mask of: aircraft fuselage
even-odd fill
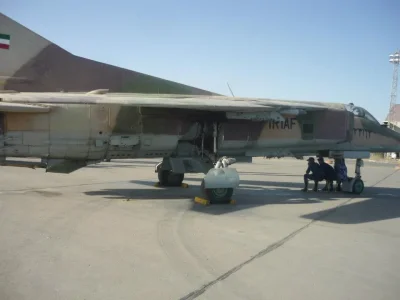
[[[306,116],[284,115],[284,120],[279,121],[273,120],[262,121],[242,120],[230,120],[225,118],[223,113],[217,112],[187,111],[179,109],[145,108],[131,106],[92,104],[45,104],[51,108],[49,112],[38,113],[24,112],[1,112],[2,146],[0,150],[0,156],[53,158],[58,159],[91,160],[133,158],[148,158],[176,156],[194,156],[197,149],[202,149],[213,153],[213,124],[218,123],[217,138],[218,154],[230,156],[249,156],[288,155],[292,153],[304,151],[337,150],[399,151],[399,135],[391,130],[358,117],[346,111],[322,111],[308,112]]]

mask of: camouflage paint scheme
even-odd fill
[[[74,55],[8,17],[0,13],[0,34],[10,34],[10,46],[9,50],[0,49],[0,89],[13,90],[24,92],[57,92],[61,91],[78,92],[94,90],[100,88],[106,88],[113,92],[121,92],[175,94],[215,95],[215,93],[155,77],[118,67],[95,61]]]
[[[284,155],[294,155],[302,152],[358,150],[387,152],[400,150],[400,134],[382,126],[376,121],[356,116],[346,108],[346,104],[289,101],[266,99],[249,99],[218,96],[146,95],[132,94],[23,93],[1,93],[0,110],[3,118],[4,144],[0,151],[0,155],[73,160],[78,160],[83,162],[100,161],[106,158],[131,158],[176,157],[187,158],[199,156],[202,148],[202,133],[204,133],[203,148],[207,153],[213,153],[213,124],[218,123],[217,149],[219,156],[246,157]],[[304,112],[295,116],[295,109]]]
[[[0,50],[0,75],[3,79],[3,91],[0,95],[0,157],[38,157],[46,160],[48,172],[70,172],[91,163],[99,162],[107,158],[115,159],[132,158],[167,158],[178,159],[179,163],[165,167],[179,173],[208,171],[216,157],[227,156],[242,158],[260,156],[272,156],[301,155],[305,153],[326,153],[330,150],[347,151],[396,152],[400,151],[400,134],[382,126],[365,110],[358,108],[362,113],[357,117],[345,104],[334,103],[229,97],[221,96],[202,90],[78,57],[71,54],[0,13],[1,33],[11,34],[10,50]],[[108,93],[99,92],[86,93],[101,88],[109,89]],[[205,163],[206,167],[195,164],[196,159]],[[217,142],[214,146],[214,132]],[[212,128],[217,124],[217,132]],[[5,90],[19,91],[14,93]]]

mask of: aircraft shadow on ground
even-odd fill
[[[392,188],[370,187],[366,187],[367,191],[363,196],[365,197],[369,194],[373,194],[374,196],[361,201],[355,201],[332,209],[328,209],[309,214],[303,215],[301,217],[306,219],[315,220],[321,220],[325,222],[340,224],[357,224],[392,219],[400,217],[400,189]]]
[[[114,199],[135,200],[139,201],[144,200],[159,200],[161,201],[175,199],[189,199],[193,193],[193,190],[178,188],[170,188],[166,189],[162,188],[154,189],[146,189],[134,188],[130,189],[124,188],[126,189],[106,189],[102,190],[92,191],[85,192],[86,195],[95,196],[101,196],[107,199]]]
[[[298,188],[300,189],[304,187],[304,183],[298,182],[285,182],[279,181],[257,180],[244,180],[240,179],[240,185],[239,189],[241,189],[245,187],[249,188],[252,187],[255,189],[259,189],[260,188],[264,190],[266,189],[271,190],[271,188],[276,187],[283,187]],[[202,179],[200,178],[185,178],[184,182],[185,181],[189,181],[196,182],[200,183]]]
[[[257,189],[267,190],[271,190],[275,188],[273,187],[285,187],[296,188],[300,189],[304,187],[304,183],[292,182],[267,181],[263,180],[240,180],[240,185],[239,189],[240,189],[244,188],[258,190]],[[138,180],[133,180],[130,182],[139,184],[144,185],[154,186],[154,185],[156,181]],[[184,181],[185,183],[190,182],[196,182],[196,185],[200,185],[202,179],[200,178],[185,178]],[[312,188],[312,183],[311,186]]]
[[[322,220],[326,222],[345,224],[355,224],[400,217],[400,189],[380,187],[366,187],[363,194],[359,196],[340,192],[314,192],[310,191],[306,193],[299,191],[303,187],[303,183],[297,183],[262,181],[243,180],[233,197],[236,201],[236,205],[219,205],[203,206],[193,202],[195,196],[202,196],[199,189],[201,178],[188,178],[184,181],[192,181],[188,188],[173,187],[163,188],[154,188],[155,181],[144,181],[136,180],[130,182],[147,186],[150,188],[141,188],[109,189],[85,192],[87,195],[100,196],[109,199],[119,199],[140,201],[153,200],[179,200],[191,202],[191,210],[196,212],[217,215],[226,214],[268,205],[291,204],[315,204],[343,199],[352,199],[352,202],[337,208],[324,210],[301,216],[303,218],[313,220]]]

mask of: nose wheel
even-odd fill
[[[209,200],[211,205],[212,204],[226,204],[230,203],[232,195],[233,195],[233,188],[205,188],[205,185],[204,178],[201,183],[201,191],[205,199]]]
[[[361,178],[361,167],[363,166],[363,162],[361,159],[357,159],[356,162],[355,173],[355,177],[348,177],[342,184],[342,190],[345,192],[356,194],[356,195],[360,195],[364,190],[364,183],[362,179]]]
[[[352,191],[353,193],[358,195],[362,193],[364,189],[364,182],[359,178],[358,178],[354,180]]]

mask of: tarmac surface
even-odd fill
[[[362,173],[366,187],[364,193],[358,196],[343,193],[301,192],[303,175],[306,167],[306,161],[290,159],[258,159],[252,164],[235,164],[241,175],[241,185],[234,196],[237,203],[233,205],[202,206],[193,202],[194,196],[199,196],[200,174],[188,174],[184,181],[190,188],[156,188],[155,160],[131,160],[115,161],[85,168],[68,175],[46,173],[42,170],[0,167],[0,300],[39,299],[237,299],[374,299],[400,299],[400,279],[400,172],[393,164],[365,163]],[[353,174],[354,164],[348,163],[349,174]]]

